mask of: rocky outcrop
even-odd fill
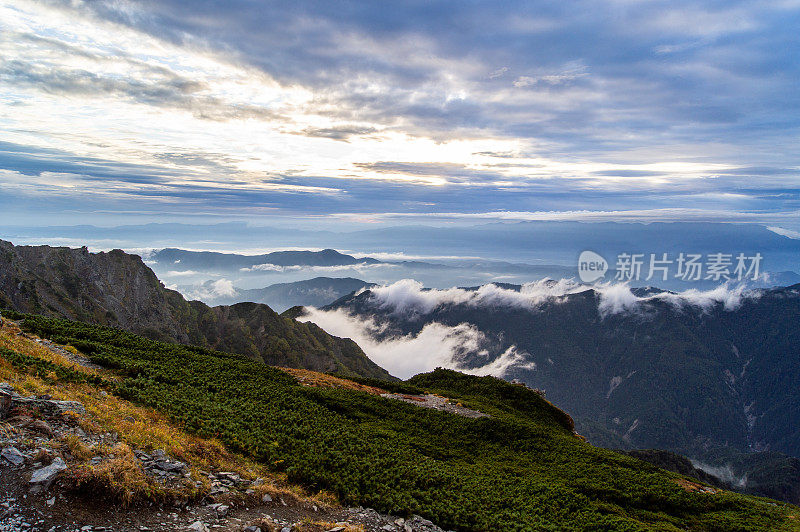
[[[86,248],[77,249],[43,246],[19,246],[0,240],[0,308],[117,327],[157,340],[194,345],[242,354],[268,364],[379,378],[390,378],[388,373],[368,359],[361,349],[352,341],[331,336],[312,324],[302,323],[279,315],[264,304],[244,303],[228,306],[210,307],[199,301],[187,301],[177,292],[166,288],[140,257],[117,250],[90,254]]]

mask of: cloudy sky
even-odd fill
[[[597,219],[758,221],[797,230],[800,225],[800,2],[796,0],[753,2],[722,1],[468,2],[362,2],[172,1],[54,2],[0,1],[0,223],[112,224],[126,221],[324,219],[352,224],[416,220]]]

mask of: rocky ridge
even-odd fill
[[[199,346],[244,355],[271,365],[293,367],[378,378],[392,378],[387,372],[372,362],[353,341],[332,336],[313,324],[303,323],[280,316],[266,305],[253,303],[211,307],[199,301],[186,301],[180,293],[166,288],[139,256],[116,250],[91,254],[86,247],[78,249],[44,246],[19,246],[0,240],[0,308],[116,327],[156,340]]]

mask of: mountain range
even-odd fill
[[[201,346],[245,355],[272,365],[342,372],[346,374],[390,378],[389,374],[371,361],[353,341],[331,336],[315,325],[297,322],[280,316],[265,304],[249,303],[211,307],[199,301],[186,301],[180,293],[166,288],[140,257],[118,250],[90,254],[86,248],[77,249],[42,246],[15,246],[9,242],[0,241],[0,308],[4,308],[116,327],[141,334],[152,339]]]
[[[353,278],[316,277],[311,279],[286,283],[277,283],[264,288],[256,289],[245,289],[232,286],[221,289],[219,284],[214,281],[207,281],[199,286],[178,286],[179,290],[207,303],[231,305],[240,302],[253,302],[266,304],[275,311],[280,313],[294,306],[310,306],[321,307],[359,290],[376,286],[375,284]]]
[[[593,288],[552,282],[530,287],[505,285],[446,291],[387,286],[348,296],[323,309],[357,321],[375,323],[372,328],[377,342],[417,337],[431,323],[450,328],[472,326],[483,334],[483,343],[458,351],[458,366],[469,369],[488,365],[487,356],[498,359],[511,348],[517,357],[504,376],[545,391],[549,399],[575,417],[577,430],[595,444],[616,448],[639,449],[656,448],[680,452],[701,463],[731,466],[738,477],[765,465],[765,451],[771,451],[774,464],[789,468],[795,486],[800,485],[800,391],[800,286],[739,292],[722,288],[714,292],[680,295],[655,289],[629,289],[623,285]]]

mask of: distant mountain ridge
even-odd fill
[[[233,287],[229,292],[221,295],[215,292],[213,281],[206,282],[199,289],[195,287],[177,287],[184,293],[199,294],[205,297],[197,297],[208,303],[219,304],[234,304],[238,302],[251,302],[267,304],[274,310],[279,313],[296,306],[309,306],[322,307],[363,288],[371,288],[377,285],[359,279],[346,278],[316,277],[311,279],[293,282],[273,284],[264,288],[252,289],[245,289]]]
[[[369,257],[359,258],[341,253],[333,249],[326,249],[319,251],[280,251],[257,255],[248,255],[203,251],[191,251],[174,248],[166,248],[154,252],[148,257],[149,261],[160,264],[179,264],[181,268],[208,270],[215,269],[248,268],[261,265],[271,265],[283,267],[292,266],[343,266],[359,264],[377,264],[382,261]]]
[[[331,336],[312,324],[301,323],[281,317],[266,305],[253,303],[210,307],[199,301],[186,301],[178,292],[166,289],[139,256],[116,250],[106,253],[89,253],[86,248],[77,249],[42,246],[19,246],[0,240],[0,307],[122,328],[154,339],[194,345],[242,354],[269,364],[389,379],[387,372],[369,360],[353,341]]]

